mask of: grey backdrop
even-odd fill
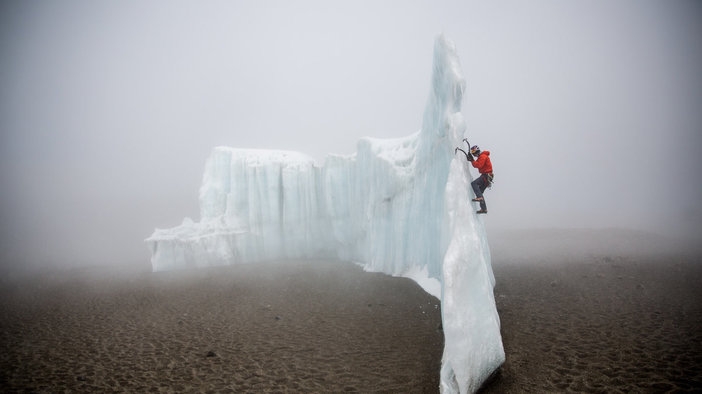
[[[699,238],[702,225],[700,159],[702,112],[702,2],[696,1],[455,1],[302,1],[120,1],[4,2],[0,8],[0,211],[2,264],[148,264],[149,255],[142,241],[157,227],[177,226],[185,216],[199,219],[197,196],[204,164],[211,148],[218,145],[300,150],[323,162],[326,152],[353,153],[359,137],[402,137],[419,129],[429,86],[434,37],[443,31],[456,44],[468,85],[463,108],[471,141],[492,152],[497,184],[486,194],[491,212],[485,219],[490,230],[539,227],[623,227]]]

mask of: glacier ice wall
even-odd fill
[[[441,373],[441,391],[446,393],[473,392],[505,361],[493,293],[494,281],[485,229],[471,204],[470,174],[463,156],[454,156],[453,148],[461,143],[465,129],[460,107],[465,86],[454,45],[440,35],[435,42],[431,87],[421,130],[407,137],[387,140],[365,138],[359,141],[356,154],[348,156],[330,155],[320,167],[310,158],[297,152],[237,149],[216,147],[207,161],[199,196],[201,221],[195,222],[186,218],[181,226],[170,229],[158,229],[146,241],[151,251],[153,271],[298,258],[332,258],[359,262],[368,270],[412,278],[442,301],[442,315],[445,344]]]

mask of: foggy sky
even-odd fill
[[[187,216],[199,220],[198,193],[205,160],[215,145],[299,150],[322,162],[326,153],[353,153],[359,137],[402,137],[419,130],[429,88],[434,37],[442,32],[456,44],[467,86],[463,107],[469,141],[491,152],[497,183],[486,195],[490,213],[485,219],[489,230],[537,227],[625,227],[678,235],[699,235],[702,228],[701,138],[702,134],[702,3],[697,1],[597,1],[582,2],[536,1],[450,2],[296,1],[4,2],[0,8],[0,190],[1,254],[3,264],[67,264],[148,263],[149,255],[143,241],[156,228],[175,227]]]

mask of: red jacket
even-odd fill
[[[471,162],[474,168],[478,169],[479,173],[484,174],[488,174],[493,172],[492,166],[490,158],[490,151],[484,151],[480,153],[478,158]]]

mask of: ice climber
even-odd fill
[[[471,183],[473,189],[476,196],[472,201],[480,203],[480,210],[477,211],[478,214],[487,214],[487,206],[483,194],[486,188],[491,186],[494,176],[489,151],[481,151],[477,145],[475,145],[470,148],[470,154],[466,153],[463,149],[457,147],[454,152],[455,153],[459,150],[465,154],[467,160],[471,163],[473,167],[478,169],[480,176]]]

